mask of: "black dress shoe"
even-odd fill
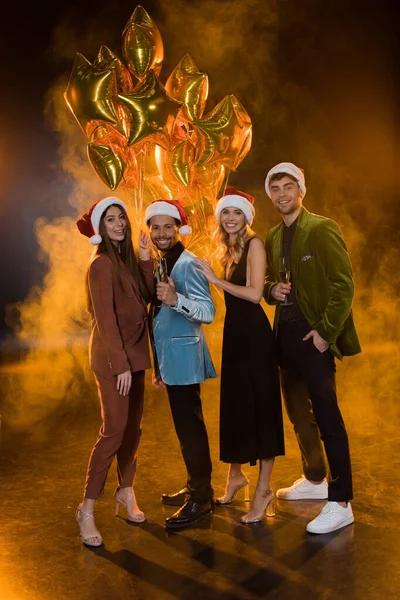
[[[162,494],[162,500],[161,498],[162,503],[166,505],[177,506],[183,506],[190,498],[189,489],[185,487],[175,493],[171,494]]]
[[[170,517],[166,519],[165,524],[166,528],[171,529],[180,529],[189,527],[201,520],[204,517],[212,512],[212,504],[210,500],[205,503],[197,503],[192,500],[188,500],[177,512]]]

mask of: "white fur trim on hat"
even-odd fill
[[[223,209],[228,207],[239,208],[244,214],[247,222],[251,227],[255,214],[255,209],[252,203],[242,196],[238,195],[228,195],[224,196],[217,202],[215,210],[215,216],[218,221],[220,220],[220,215]]]
[[[94,235],[90,238],[90,243],[94,245],[98,245],[102,242],[102,237],[100,236],[99,231],[100,220],[102,215],[107,208],[115,204],[121,206],[127,214],[127,208],[125,204],[119,198],[115,197],[107,197],[98,202],[95,206],[92,212],[91,217],[91,223],[94,231]]]
[[[282,162],[271,168],[267,175],[265,182],[265,189],[268,196],[271,197],[270,192],[270,181],[273,175],[280,173],[284,173],[290,175],[295,178],[299,186],[303,198],[306,193],[306,189],[304,173],[302,170],[292,163],[288,162]]]
[[[149,205],[145,210],[145,224],[147,225],[151,218],[155,216],[169,216],[178,220],[181,224],[181,218],[178,209],[173,205],[167,202],[157,201]]]
[[[159,200],[161,201],[156,201],[149,205],[145,210],[145,224],[148,225],[151,218],[155,216],[169,216],[175,219],[180,223],[182,223],[181,216],[177,207],[172,204]],[[182,225],[179,229],[179,233],[183,236],[191,234],[192,230],[189,225]]]

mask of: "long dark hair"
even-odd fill
[[[86,310],[93,316],[93,309],[88,280],[90,266],[97,255],[103,254],[109,257],[116,272],[119,284],[123,290],[123,286],[121,274],[121,261],[126,265],[133,277],[139,291],[145,302],[148,300],[149,293],[138,266],[138,262],[134,250],[132,242],[132,232],[130,222],[127,214],[123,207],[118,204],[112,204],[106,208],[101,216],[99,226],[99,233],[102,238],[102,240],[93,253],[85,274],[86,300]],[[118,248],[112,243],[107,233],[104,221],[107,213],[107,211],[113,206],[117,207],[125,216],[126,222],[126,232],[124,240],[120,243]]]

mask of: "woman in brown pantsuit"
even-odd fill
[[[94,502],[102,495],[109,469],[115,456],[117,461],[118,487],[116,491],[116,513],[120,504],[124,506],[129,520],[142,523],[146,517],[138,508],[133,488],[136,469],[137,452],[141,434],[141,425],[143,410],[145,369],[150,367],[147,314],[147,303],[154,292],[153,267],[148,236],[141,231],[139,239],[141,259],[138,266],[132,245],[131,230],[126,207],[122,201],[112,196],[99,201],[77,221],[78,230],[88,237],[97,248],[89,264],[86,277],[87,308],[92,318],[92,328],[89,346],[90,364],[95,376],[101,405],[102,424],[97,441],[89,458],[83,501],[78,507],[76,514],[83,543],[92,546],[102,545],[102,539],[94,520]]]

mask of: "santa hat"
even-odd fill
[[[107,197],[97,202],[85,213],[80,217],[76,223],[79,230],[82,234],[90,238],[90,244],[97,245],[102,242],[102,238],[99,234],[99,226],[101,217],[108,208],[113,205],[118,205],[122,207],[127,214],[127,207],[119,198],[113,197]]]
[[[306,192],[305,178],[303,169],[299,168],[292,163],[288,162],[282,162],[271,168],[267,175],[265,182],[265,187],[267,195],[270,197],[270,181],[274,174],[283,173],[289,175],[295,178],[298,184],[303,197],[305,196]]]
[[[179,221],[181,225],[178,232],[183,236],[191,234],[192,230],[188,223],[188,218],[182,203],[178,200],[164,200],[160,199],[152,202],[145,210],[145,222],[147,226],[151,218],[155,216],[169,216]]]
[[[250,195],[231,187],[226,188],[224,196],[217,202],[215,210],[215,217],[219,222],[221,211],[225,208],[231,207],[240,209],[244,213],[247,223],[251,225],[255,215],[254,198]]]

